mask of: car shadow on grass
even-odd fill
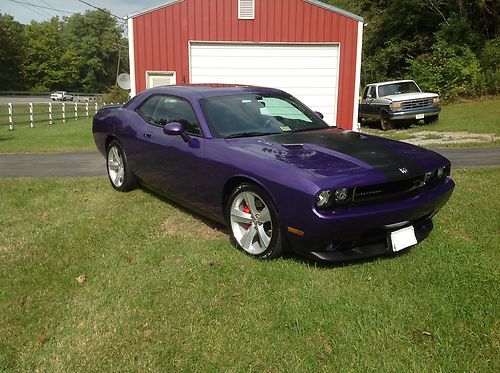
[[[166,235],[177,235],[189,238],[199,238],[208,240],[219,239],[225,240],[235,251],[236,255],[247,255],[242,251],[237,249],[236,245],[232,242],[228,227],[212,220],[188,209],[182,205],[172,200],[146,188],[141,186],[141,190],[152,197],[157,199],[173,208],[176,211],[164,221],[162,225]],[[352,266],[382,260],[390,260],[407,254],[411,248],[395,254],[391,254],[361,259],[357,259],[344,262],[327,262],[306,257],[286,249],[282,257],[275,260],[292,261],[302,265],[310,266],[327,269]]]

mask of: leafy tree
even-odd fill
[[[45,91],[63,88],[62,86],[62,77],[64,68],[61,57],[64,54],[60,44],[60,29],[61,23],[58,17],[54,17],[50,21],[44,22],[37,22],[33,21],[23,29],[26,42],[26,49],[23,73],[28,86],[37,91]]]
[[[10,15],[5,15],[0,12],[0,90],[19,90],[23,88],[22,70],[24,47],[24,43],[22,30],[23,28],[21,24],[13,19]]]

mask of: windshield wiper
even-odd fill
[[[269,135],[278,134],[281,132],[257,132],[253,131],[255,132],[247,132],[235,133],[224,137],[225,139],[232,138],[247,137],[258,136]]]

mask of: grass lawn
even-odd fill
[[[8,126],[0,127],[0,153],[47,152],[84,151],[95,151],[96,149],[92,134],[92,119],[88,119],[70,120],[65,123],[59,121],[52,125],[47,123],[37,124],[32,128],[27,124],[19,125],[15,126],[15,130],[9,131]]]
[[[453,171],[458,186],[449,203],[435,218],[435,230],[426,241],[401,256],[341,266],[317,266],[294,257],[268,262],[253,260],[231,247],[227,236],[211,225],[142,190],[126,194],[114,192],[105,178],[32,180],[28,179],[0,179],[0,370],[47,371],[103,370],[208,371],[413,371],[498,371],[500,367],[499,293],[500,233],[498,214],[500,169]],[[80,285],[75,278],[84,274],[87,279]]]
[[[424,131],[433,131],[438,133],[433,136],[439,139],[439,132],[465,132],[484,134],[493,134],[500,137],[500,98],[495,98],[471,102],[450,104],[442,107],[442,111],[438,121],[432,124],[426,125],[422,123],[414,125],[409,128],[386,131],[379,130],[378,123],[367,125],[363,125],[362,131],[399,140],[411,139],[416,133]],[[499,141],[494,142],[498,145]],[[495,143],[489,143],[490,146]]]

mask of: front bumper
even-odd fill
[[[329,250],[325,251],[316,251],[302,253],[307,257],[316,260],[331,262],[344,262],[353,261],[380,256],[396,254],[391,249],[391,243],[389,237],[389,231],[382,231],[377,234],[372,235],[349,242],[343,242],[337,245],[333,244],[328,245]],[[431,219],[427,219],[413,224],[418,244],[425,239],[433,229],[433,224]]]
[[[440,113],[441,109],[439,106],[430,106],[432,107],[417,108],[413,109],[409,109],[398,111],[389,112],[389,119],[392,120],[412,120],[410,119],[416,120],[418,115],[423,115],[423,118],[436,116]]]
[[[297,254],[315,259],[334,262],[340,262],[360,259],[392,253],[392,248],[389,240],[390,232],[413,225],[418,243],[426,238],[432,229],[432,218],[446,203],[452,194],[455,184],[450,177],[444,182],[423,193],[407,198],[358,206],[326,214],[313,214],[306,225],[293,227],[305,232],[300,236],[288,231],[286,236],[289,247]]]

